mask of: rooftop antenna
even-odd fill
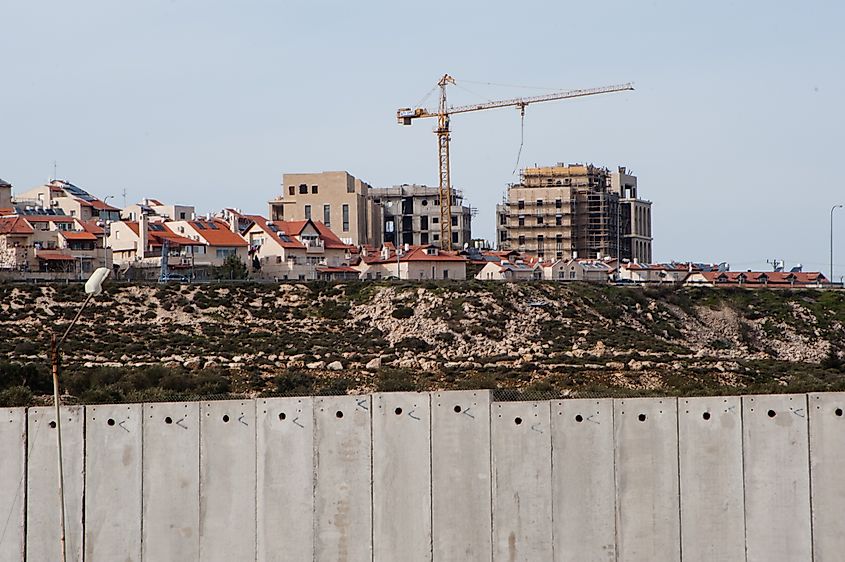
[[[51,181],[56,180],[57,178],[57,163],[54,159],[53,166],[53,175],[51,179]]]
[[[125,186],[122,191],[123,204],[123,208],[125,209],[127,205],[126,204],[126,192]]]

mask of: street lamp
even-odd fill
[[[93,297],[101,293],[103,283],[111,272],[108,268],[101,267],[95,270],[85,284],[85,291],[87,295],[85,300],[72,321],[61,337],[57,342],[55,330],[51,335],[51,362],[53,382],[53,394],[56,422],[57,450],[58,481],[61,517],[61,561],[66,562],[66,535],[64,486],[61,429],[61,422],[58,369],[59,363],[59,353],[61,346],[80,317],[84,309]]]
[[[834,211],[838,208],[843,208],[843,204],[832,205],[830,212],[830,280],[832,284],[834,281],[834,242],[833,225]]]

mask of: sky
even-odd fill
[[[633,82],[635,91],[528,106],[519,166],[583,162],[609,167],[624,165],[638,177],[640,196],[653,202],[654,260],[726,261],[735,269],[768,269],[767,259],[829,272],[830,206],[845,202],[845,182],[842,177],[845,83],[845,4],[833,1],[616,1],[354,2],[279,0],[77,0],[0,0],[2,92],[0,107],[0,176],[22,192],[56,175],[120,205],[149,197],[196,206],[201,214],[230,206],[266,215],[267,201],[280,193],[281,173],[346,170],[374,186],[437,182],[436,140],[431,119],[406,127],[396,124],[395,109],[414,105],[448,72],[458,83],[448,91],[450,103],[458,104]],[[472,227],[475,236],[495,240],[495,206],[512,182],[520,143],[519,111],[506,108],[454,116],[452,120],[452,182],[478,211]],[[845,274],[845,211],[836,211],[836,280]],[[424,105],[436,107],[436,93]]]

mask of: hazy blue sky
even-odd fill
[[[230,206],[267,214],[266,201],[279,193],[280,173],[345,169],[375,186],[437,182],[436,147],[431,121],[400,128],[394,110],[416,103],[446,71],[466,89],[452,88],[453,103],[544,93],[538,90],[484,86],[463,80],[558,88],[580,88],[634,81],[637,91],[532,106],[527,109],[522,163],[589,162],[610,167],[626,164],[639,178],[640,194],[654,202],[654,258],[729,261],[735,269],[764,267],[768,257],[827,271],[830,206],[845,201],[845,182],[842,177],[845,86],[845,9],[841,2],[726,1],[438,2],[415,3],[176,0],[94,1],[0,0],[2,91],[0,115],[0,176],[23,191],[48,179],[57,160],[59,175],[103,197],[126,190],[128,203],[147,196],[196,205],[200,213]],[[456,116],[452,121],[453,182],[479,211],[473,226],[476,235],[494,238],[494,207],[510,181],[519,143],[519,117],[514,108]],[[838,211],[837,275],[845,275],[845,212]]]

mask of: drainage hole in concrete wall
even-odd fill
[[[705,420],[709,420],[711,416],[712,415],[708,412],[704,412],[702,415],[703,419]]]
[[[644,422],[646,419],[647,415],[642,413],[638,415],[638,419],[640,422]]]
[[[48,423],[51,428],[56,428],[56,424],[57,425],[55,421],[52,421]]]
[[[229,419],[229,417],[228,415],[224,415],[222,418],[222,419],[224,423],[228,423]]]
[[[338,419],[343,417],[343,412],[338,410],[336,413],[336,416]]]
[[[110,418],[109,420],[108,418],[107,424],[110,426],[114,426],[115,424],[115,420]]]
[[[397,415],[401,415],[403,410],[402,409],[401,407],[397,407],[396,409],[395,407],[394,413]]]
[[[166,424],[172,424],[172,418],[170,417],[166,417],[164,421],[165,421]]]
[[[583,419],[582,415],[579,414],[575,416],[575,421],[579,423],[580,423],[584,420]]]
[[[835,415],[839,417],[843,416],[843,409],[841,408],[837,408],[835,411]]]
[[[286,419],[286,414],[283,412],[278,415],[280,421],[282,421]]]
[[[461,412],[461,407],[460,405],[456,405],[454,408],[454,412],[459,413]]]
[[[521,417],[516,417],[514,420],[514,421],[516,425],[520,425],[522,422],[523,421]]]
[[[776,416],[776,412],[775,411],[770,409],[771,410],[768,410],[767,414],[770,418],[774,418]]]

